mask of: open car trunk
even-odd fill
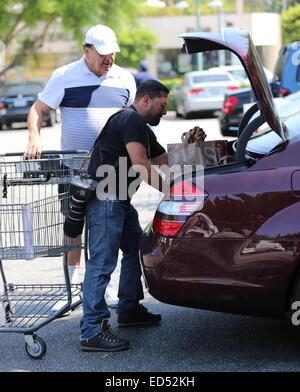
[[[240,124],[239,135],[237,142],[235,144],[234,149],[230,145],[227,161],[218,166],[225,166],[229,163],[229,167],[240,167],[240,165],[232,165],[232,163],[246,160],[246,150],[247,144],[252,135],[260,126],[266,122],[272,131],[276,133],[282,141],[287,140],[286,131],[279,119],[270,88],[264,72],[263,67],[255,47],[247,31],[233,28],[224,28],[219,34],[213,33],[189,33],[181,34],[180,37],[184,39],[183,51],[190,54],[199,52],[217,50],[228,50],[235,54],[241,62],[249,79],[258,103],[245,114]],[[220,171],[224,171],[219,167],[213,170]],[[253,118],[256,111],[259,115],[255,118]],[[258,159],[264,155],[255,157]],[[243,163],[242,167],[246,166]]]
[[[244,67],[259,105],[260,110],[270,127],[284,139],[284,132],[278,117],[277,111],[274,104],[271,91],[264,72],[263,67],[255,47],[248,32],[244,30],[233,28],[224,28],[219,34],[207,33],[191,33],[181,34],[180,37],[184,39],[185,43],[183,49],[186,53],[194,53],[215,50],[228,50],[237,55],[239,59]]]

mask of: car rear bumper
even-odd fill
[[[236,277],[231,272],[232,266],[229,259],[228,270],[224,272],[224,266],[221,261],[224,248],[220,247],[220,239],[209,239],[203,240],[187,238],[170,239],[166,237],[159,236],[148,230],[148,234],[144,233],[140,255],[143,272],[149,293],[159,301],[175,305],[211,310],[268,317],[283,318],[285,310],[285,297],[284,292],[286,288],[280,281],[281,277],[277,277],[279,286],[274,282],[256,282],[249,281],[247,276],[241,274],[237,267]],[[229,256],[229,250],[241,246],[236,239],[226,248]]]
[[[187,107],[188,112],[207,111],[217,110],[221,110],[223,106],[224,97],[215,97],[217,98],[197,99],[191,99],[187,100],[186,109]]]
[[[221,134],[224,136],[238,136],[239,124],[240,119],[230,118],[230,116],[226,116],[222,115],[219,118],[219,122]]]
[[[239,126],[234,125],[230,125],[227,123],[222,123],[220,120],[220,130],[222,135],[225,136],[237,136],[238,134]]]

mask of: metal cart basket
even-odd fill
[[[0,275],[3,281],[3,291],[0,295],[0,332],[19,332],[24,334],[25,340],[25,349],[28,355],[36,360],[42,358],[46,352],[46,344],[43,339],[35,334],[37,330],[81,303],[81,299],[73,304],[72,297],[77,296],[81,298],[82,290],[81,285],[71,285],[68,272],[66,255],[68,251],[84,247],[84,241],[64,236],[63,227],[69,199],[68,184],[74,175],[86,171],[87,163],[87,151],[50,151],[42,154],[41,159],[33,160],[24,160],[22,153],[5,154],[0,156]],[[30,260],[43,257],[58,257],[63,256],[64,284],[15,284],[7,282],[2,260]],[[54,311],[53,306],[63,299],[65,304],[60,309]]]

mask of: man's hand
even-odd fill
[[[199,140],[200,141],[204,141],[207,135],[205,133],[203,129],[197,126],[196,126],[187,132],[188,136],[188,144],[193,143]]]
[[[39,135],[36,135],[36,137],[31,137],[25,149],[24,153],[24,157],[28,158],[29,159],[40,159],[41,157],[42,150],[42,146]]]
[[[40,131],[42,127],[43,119],[43,115],[50,112],[51,108],[41,101],[37,100],[32,106],[29,112],[27,122],[28,122],[29,136],[29,141],[25,149],[24,156],[29,159],[41,159],[42,147],[40,136]]]

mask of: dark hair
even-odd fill
[[[93,46],[93,44],[84,43],[83,46],[88,48],[92,48]]]
[[[161,95],[161,93],[169,94],[169,89],[161,83],[158,81],[154,79],[150,79],[145,81],[140,84],[137,90],[135,99],[138,101],[139,100],[146,95],[148,95],[151,99],[162,96]]]

